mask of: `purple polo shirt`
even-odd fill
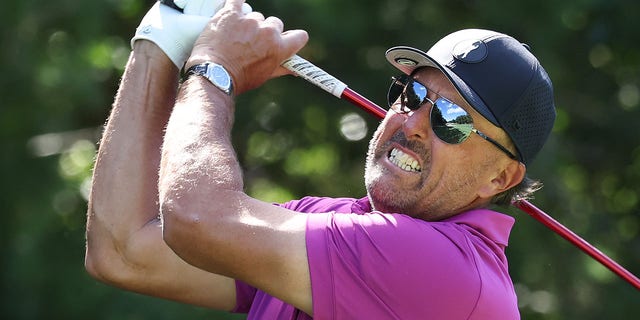
[[[514,221],[512,217],[486,209],[471,210],[438,222],[427,222],[404,215],[372,212],[367,199],[305,197],[282,205],[291,210],[310,213],[307,223],[306,238],[315,319],[520,319],[517,302],[504,251]],[[235,312],[248,314],[248,319],[312,319],[308,315],[283,302],[237,280],[237,306]]]

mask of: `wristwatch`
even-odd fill
[[[231,77],[225,68],[221,65],[211,62],[202,63],[194,65],[187,69],[185,73],[185,77],[192,75],[196,75],[201,76],[205,78],[215,86],[224,92],[228,95],[232,95],[233,91],[233,86]]]

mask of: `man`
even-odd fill
[[[277,206],[250,198],[243,191],[242,173],[230,141],[235,96],[262,85],[267,80],[288,73],[279,64],[303,47],[309,36],[302,30],[285,31],[279,19],[242,9],[244,0],[230,0],[206,25],[189,54],[175,49],[175,42],[152,36],[156,31],[150,15],[162,18],[165,35],[174,19],[199,19],[158,5],[143,20],[98,152],[87,221],[87,270],[98,279],[128,290],[211,308],[248,313],[252,319],[519,319],[516,299],[504,252],[514,218],[486,209],[493,202],[508,203],[513,196],[527,194],[526,166],[542,147],[555,118],[550,80],[533,55],[512,37],[486,30],[465,30],[446,36],[427,53],[406,46],[388,50],[387,59],[404,73],[390,88],[390,110],[371,140],[365,175],[368,197],[360,199],[335,199],[308,197]],[[183,64],[187,74],[177,93],[178,67]]]

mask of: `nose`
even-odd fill
[[[431,126],[429,116],[431,108],[431,103],[427,102],[419,108],[406,114],[405,120],[402,126],[402,129],[407,139],[425,140],[429,138],[432,132],[429,126]]]

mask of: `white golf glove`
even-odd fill
[[[131,40],[132,48],[135,40],[145,39],[153,42],[160,47],[162,51],[166,54],[180,70],[192,51],[194,43],[213,15],[224,6],[225,0],[175,0],[174,4],[184,12],[181,12],[159,2],[156,2],[143,18],[134,36]],[[251,6],[244,2],[242,11],[246,14],[252,11]]]

